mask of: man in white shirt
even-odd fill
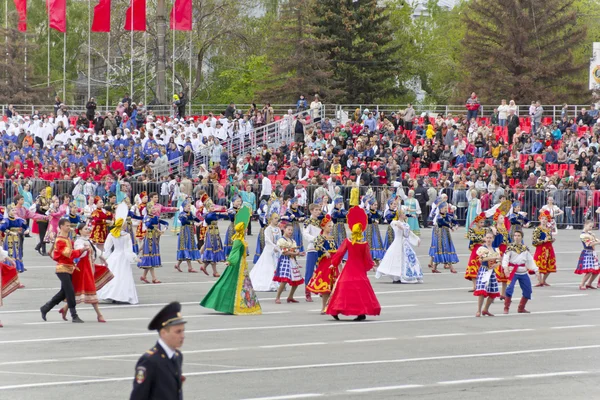
[[[261,201],[263,200],[268,201],[271,195],[272,191],[272,184],[268,177],[266,175],[264,176],[263,176],[261,184],[262,184],[262,187],[259,200]]]

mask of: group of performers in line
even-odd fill
[[[158,195],[141,193],[133,206],[126,196],[118,203],[116,196],[109,196],[108,205],[99,197],[92,198],[82,209],[66,195],[62,199],[41,195],[34,206],[26,208],[19,196],[6,209],[0,227],[4,246],[0,253],[1,293],[0,299],[22,287],[18,274],[26,270],[23,261],[23,237],[29,233],[29,223],[34,220],[32,232],[41,235],[36,251],[46,255],[46,243],[52,244],[49,254],[57,263],[57,275],[61,281],[61,291],[41,309],[44,320],[49,310],[66,298],[67,304],[58,311],[66,321],[68,310],[74,322],[81,322],[74,309],[77,303],[93,304],[99,322],[106,322],[98,307],[99,300],[137,304],[138,299],[130,263],[135,262],[142,271],[141,282],[160,283],[154,269],[161,267],[160,238],[169,224],[160,218],[161,214],[175,212],[174,231],[178,233],[175,270],[182,272],[181,265],[185,262],[190,273],[197,273],[191,262],[198,262],[202,272],[209,276],[207,268],[211,266],[213,276],[220,279],[203,301],[204,306],[236,314],[255,314],[261,311],[255,291],[277,291],[275,303],[280,304],[283,292],[290,286],[286,302],[297,303],[294,295],[298,286],[305,284],[305,300],[311,303],[313,294],[322,297],[322,314],[367,316],[379,314],[379,305],[366,275],[368,270],[376,267],[376,278],[390,277],[394,283],[423,283],[423,275],[414,247],[420,244],[417,215],[421,212],[410,191],[402,201],[394,196],[387,202],[384,213],[378,212],[378,203],[370,191],[359,200],[356,187],[352,192],[350,210],[344,209],[342,197],[317,199],[309,208],[308,217],[299,209],[297,199],[292,198],[284,211],[279,198],[274,196],[260,204],[257,212],[261,228],[257,240],[253,269],[249,268],[246,259],[250,249],[244,237],[249,224],[248,208],[243,205],[241,197],[235,196],[229,209],[214,205],[206,193],[195,203],[183,196],[175,207],[164,207],[158,203]],[[556,259],[553,247],[555,228],[553,217],[559,210],[545,207],[540,210],[540,225],[533,230],[532,241],[535,251],[532,255],[524,244],[523,228],[530,225],[519,204],[503,200],[496,206],[474,217],[467,232],[471,252],[464,277],[473,283],[472,293],[479,298],[477,315],[494,316],[488,311],[493,299],[498,297],[504,301],[504,312],[509,313],[515,284],[519,283],[523,293],[517,312],[528,313],[525,307],[532,294],[530,275],[537,275],[537,287],[551,286],[547,281],[550,274],[556,272]],[[454,209],[443,195],[432,206],[433,227],[429,266],[433,273],[439,273],[438,264],[456,274],[455,266],[459,261],[451,236],[458,225],[453,213]],[[582,275],[580,290],[596,289],[600,268],[594,248],[600,241],[592,234],[593,224],[590,220],[580,237],[583,247],[575,273]],[[342,289],[349,280],[365,289],[365,293],[350,293]],[[219,219],[231,221],[222,242],[218,226]],[[298,257],[306,255],[305,274],[301,273]],[[378,224],[384,219],[389,225],[383,238]],[[219,275],[217,264],[223,262],[227,265],[224,276]]]

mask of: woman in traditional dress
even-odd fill
[[[149,271],[154,285],[162,282],[156,278],[155,269],[161,267],[162,263],[160,249],[160,243],[159,239],[162,234],[161,226],[169,226],[166,221],[160,220],[159,216],[160,210],[160,204],[153,204],[151,201],[148,205],[148,210],[153,212],[147,216],[144,223],[146,227],[145,236],[142,245],[140,257],[140,261],[138,263],[138,268],[144,269],[140,280],[146,283],[150,283],[146,278]]]
[[[391,225],[394,230],[394,240],[386,252],[378,268],[375,276],[379,279],[383,276],[387,276],[391,277],[393,283],[423,283],[423,274],[416,254],[412,246],[419,246],[420,240],[418,236],[412,232],[407,220],[408,219],[403,208],[400,208],[397,212],[397,216],[396,220],[392,221]]]
[[[534,229],[532,240],[532,243],[536,248],[534,255],[534,260],[539,269],[539,283],[535,285],[537,287],[550,286],[546,281],[549,275],[556,272],[556,259],[553,244],[554,240],[551,230],[550,222],[551,220],[550,214],[546,209],[540,213],[540,225]]]
[[[472,282],[474,288],[469,292],[474,292],[476,287],[476,282],[481,263],[477,251],[484,242],[484,239],[486,231],[484,227],[486,217],[485,213],[479,213],[473,220],[467,233],[467,237],[469,241],[469,250],[471,251],[464,277]]]
[[[123,202],[128,206],[128,211],[124,226],[124,231],[128,233],[132,241],[132,248],[134,253],[139,254],[139,246],[135,235],[138,227],[140,225],[143,223],[143,217],[139,216],[138,215],[135,210],[135,206],[132,207],[129,197],[124,197]]]
[[[503,256],[510,241],[509,236],[509,232],[506,227],[504,214],[498,209],[494,214],[493,218],[494,222],[491,229],[495,236],[491,247],[497,248],[501,256]],[[507,286],[510,281],[509,277],[505,275],[504,270],[501,265],[497,265],[496,271],[497,277],[497,282],[501,284],[500,299],[504,301]]]
[[[15,260],[8,255],[8,252],[1,248],[0,249],[0,308],[3,304],[3,299],[15,291],[21,286],[19,281],[18,272],[15,266]],[[4,326],[0,321],[0,328]]]
[[[418,202],[414,197],[415,192],[412,189],[408,191],[407,197],[404,201],[404,205],[407,207],[406,214],[407,218],[407,222],[410,227],[410,229],[415,235],[420,236],[420,228],[418,220],[418,216],[421,215],[422,211]]]
[[[367,212],[368,220],[368,224],[365,230],[365,239],[369,246],[371,256],[376,265],[378,264],[385,254],[384,246],[379,228],[379,222],[381,219],[381,213],[377,210],[378,206],[375,198],[370,195],[366,202],[369,208]]]
[[[94,263],[97,258],[104,262],[106,262],[93,244],[90,239],[91,230],[90,226],[84,223],[80,223],[76,228],[76,232],[80,236],[75,240],[74,249],[78,250],[89,246],[89,250],[83,257],[79,258],[72,275],[72,281],[77,305],[83,303],[92,305],[97,315],[98,322],[105,323],[106,321],[99,309],[97,293],[107,283],[115,277],[106,266]],[[58,310],[62,315],[63,320],[67,320],[68,305],[66,303],[63,308]]]
[[[223,246],[225,257],[228,256],[233,244],[233,236],[235,233],[235,217],[237,213],[242,206],[243,202],[241,196],[235,194],[232,199],[231,206],[227,211],[227,215],[230,221],[230,224],[227,229],[225,237],[224,246]]]
[[[268,212],[269,216],[269,224],[264,231],[264,242],[265,244],[260,257],[253,267],[249,274],[253,287],[255,291],[276,291],[278,287],[278,283],[273,280],[274,272],[277,266],[280,254],[280,250],[277,246],[277,242],[281,238],[282,234],[281,230],[278,226],[280,219],[280,203],[277,201],[272,203]]]
[[[236,315],[257,315],[262,313],[260,304],[253,288],[251,280],[248,275],[248,265],[246,260],[247,248],[247,244],[245,240],[245,232],[250,220],[251,212],[249,208],[244,206],[237,212],[235,222],[235,232],[232,238],[234,242],[226,262],[227,266],[223,274],[200,303],[201,306],[225,313]]]
[[[523,231],[523,227],[529,227],[530,222],[525,212],[521,211],[521,203],[517,201],[512,204],[512,212],[508,218],[510,222],[509,238],[511,242],[513,239],[513,235],[515,231]]]
[[[176,206],[177,210],[174,215],[173,220],[173,225],[171,231],[175,233],[179,233],[182,228],[181,222],[179,218],[180,215],[182,210],[182,207],[188,196],[183,193],[180,193],[177,197],[177,201]]]
[[[130,235],[122,230],[124,222],[123,218],[117,218],[112,229],[107,237],[105,244],[105,249],[102,255],[114,277],[109,283],[105,282],[105,286],[97,290],[97,295],[98,299],[133,304],[138,304],[138,299],[136,287],[132,271],[130,264],[138,261],[138,257],[133,251]],[[98,276],[96,272],[96,280]],[[102,283],[98,281],[98,284]]]
[[[384,213],[384,219],[388,226],[384,240],[384,248],[387,250],[395,239],[394,233],[394,229],[392,227],[392,221],[397,221],[398,200],[394,194],[387,202],[387,208]],[[345,230],[345,223],[344,228]]]
[[[54,244],[58,231],[58,224],[60,220],[65,214],[60,209],[60,201],[57,196],[53,196],[51,200],[50,206],[47,212],[47,214],[49,217],[47,230],[44,238],[44,242]]]
[[[268,214],[269,206],[267,201],[262,200],[259,205],[257,212],[258,219],[260,226],[259,234],[258,234],[256,246],[255,253],[253,260],[253,264],[257,263],[260,257],[265,246],[265,240],[264,233],[265,229],[268,225],[269,216]]]
[[[433,230],[432,241],[429,254],[433,261],[430,265],[432,269],[432,273],[441,273],[437,268],[438,264],[444,264],[445,269],[450,269],[451,273],[457,273],[452,265],[459,262],[457,254],[451,238],[451,231],[458,225],[456,220],[448,213],[448,204],[444,202],[438,205],[439,214],[434,217],[434,224],[438,228]]]
[[[194,273],[198,272],[192,267],[191,261],[197,261],[201,267],[203,266],[200,260],[200,252],[197,246],[193,229],[194,223],[200,223],[199,219],[195,217],[191,211],[191,201],[187,200],[183,205],[183,212],[180,213],[179,218],[181,228],[178,236],[177,259],[178,261],[174,268],[182,273],[180,266],[183,261],[186,261],[189,273]]]
[[[113,214],[103,208],[104,203],[100,196],[96,196],[94,200],[94,204],[97,208],[91,213],[92,232],[90,238],[98,248],[102,250],[105,241],[108,235],[108,224],[113,218]]]
[[[328,215],[320,221],[321,233],[315,240],[313,245],[317,253],[317,265],[314,273],[307,284],[305,288],[313,294],[321,295],[322,301],[322,309],[321,313],[324,314],[330,295],[332,289],[338,276],[338,268],[331,265],[331,255],[337,251],[337,246],[332,232],[334,225],[331,217]]]
[[[48,230],[48,219],[41,219],[34,222],[34,226],[33,224],[32,230],[37,226],[39,237],[39,241],[35,248],[38,253],[43,256],[47,255],[46,251],[46,247],[45,236]],[[49,209],[49,201],[46,195],[45,191],[43,191],[36,200],[36,210],[37,214],[46,215]]]
[[[304,250],[302,232],[302,223],[305,219],[305,214],[298,209],[298,200],[295,196],[289,200],[289,207],[281,218],[282,220],[288,222],[292,226],[293,230],[293,238],[296,243],[297,248],[299,252],[303,252]]]
[[[288,223],[283,229],[283,237],[276,242],[281,252],[274,275],[273,280],[279,283],[275,303],[281,305],[280,297],[288,283],[291,288],[287,300],[288,303],[299,303],[293,297],[297,287],[304,283],[304,279],[300,272],[300,267],[296,259],[297,256],[305,254],[299,251],[297,243],[294,239],[294,227],[292,223]]]
[[[223,245],[220,236],[218,225],[218,219],[228,219],[228,215],[222,214],[215,212],[214,204],[210,198],[206,198],[203,204],[206,211],[208,211],[204,220],[207,226],[204,242],[200,250],[201,256],[201,260],[204,265],[200,269],[208,276],[207,268],[208,264],[212,266],[213,273],[213,277],[220,277],[217,271],[216,263],[225,261],[226,258],[223,249]]]
[[[478,296],[478,307],[476,317],[485,316],[495,316],[489,312],[489,308],[494,299],[500,296],[495,270],[497,266],[501,261],[501,256],[498,250],[493,248],[492,244],[495,234],[490,230],[484,235],[484,243],[478,248],[477,253],[480,259],[481,265],[479,269],[474,296]],[[487,299],[484,306],[482,312],[482,307],[484,304],[484,299]]]
[[[471,227],[475,218],[480,215],[482,211],[480,198],[479,200],[477,190],[473,189],[467,192],[468,206],[466,216],[466,227]]]
[[[327,306],[325,312],[337,320],[339,320],[338,314],[356,316],[355,321],[365,320],[367,315],[378,316],[382,310],[366,273],[375,266],[371,255],[368,243],[364,241],[364,231],[368,222],[368,218],[364,210],[357,206],[350,209],[348,215],[348,225],[351,229],[351,237],[343,242],[341,247],[331,258],[331,264],[334,268],[338,268],[346,252],[348,252],[348,260],[337,279]]]
[[[583,245],[583,249],[580,255],[576,269],[574,274],[583,275],[581,285],[579,286],[580,290],[592,289],[596,289],[592,284],[596,277],[600,272],[600,266],[597,255],[595,251],[595,246],[600,244],[600,242],[592,232],[594,225],[594,220],[589,220],[585,222],[583,231],[580,236],[580,239]]]
[[[135,237],[138,243],[138,248],[145,236],[145,225],[143,222],[143,220],[146,216],[148,214],[147,205],[149,199],[147,193],[144,191],[139,194],[139,204],[136,200],[135,210],[136,216],[142,218],[142,219],[138,226],[136,230]]]
[[[336,245],[336,249],[347,238],[346,225],[347,211],[343,207],[343,197],[338,195],[333,199],[334,207],[331,214],[331,218],[334,224],[333,235]]]
[[[25,271],[23,260],[23,250],[20,238],[20,235],[28,233],[28,227],[24,219],[15,217],[14,204],[7,205],[7,217],[3,219],[0,225],[0,230],[4,236],[4,243],[3,247],[10,258],[14,260],[16,270],[20,273]],[[22,284],[20,287],[24,287]]]

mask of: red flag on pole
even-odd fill
[[[126,12],[125,30],[142,31],[146,31],[146,0],[131,0],[130,5]]]
[[[27,28],[27,0],[14,0],[15,7],[18,13],[19,17],[18,26],[18,30],[22,32],[26,32]]]
[[[63,33],[66,32],[66,0],[47,0],[47,8],[49,19],[49,27]]]
[[[171,11],[170,18],[170,30],[191,31],[192,29],[192,0],[175,0],[174,5]]]
[[[92,32],[110,32],[111,4],[111,0],[100,0],[98,4],[94,8],[94,14],[91,29]]]

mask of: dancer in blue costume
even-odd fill
[[[178,218],[182,227],[178,235],[177,258],[178,262],[175,266],[175,269],[182,273],[180,266],[183,261],[187,262],[189,274],[198,272],[192,268],[191,261],[198,261],[202,267],[200,260],[200,252],[197,246],[195,234],[193,228],[195,223],[198,224],[201,222],[191,211],[191,200],[187,200],[182,204],[183,209]]]
[[[204,220],[207,226],[204,243],[200,251],[200,259],[204,265],[200,268],[207,276],[208,274],[206,269],[209,263],[212,267],[214,277],[220,277],[220,275],[217,271],[216,264],[218,262],[224,262],[226,259],[218,227],[218,219],[229,219],[229,215],[218,213],[214,211],[214,204],[210,198],[204,202],[204,207],[207,212]]]
[[[510,225],[509,237],[512,243],[513,239],[513,235],[515,231],[523,231],[523,227],[529,227],[530,221],[527,217],[527,214],[521,210],[521,203],[517,201],[512,204],[512,212],[508,216],[511,226]]]
[[[289,200],[289,206],[285,213],[281,219],[290,223],[293,227],[293,235],[292,237],[296,243],[298,252],[304,252],[304,249],[302,235],[302,223],[306,218],[304,213],[298,209],[298,199],[294,197]]]
[[[149,283],[146,277],[149,270],[152,277],[152,284],[162,283],[156,278],[155,269],[161,267],[162,265],[159,239],[162,234],[161,225],[168,227],[168,222],[161,220],[157,214],[160,212],[160,204],[155,204],[148,202],[148,210],[154,210],[154,212],[148,215],[144,222],[146,230],[142,244],[140,259],[137,266],[145,271],[144,272],[140,279],[145,283]]]
[[[437,208],[438,212],[435,217],[434,224],[438,228],[433,230],[432,240],[429,254],[432,259],[432,273],[440,273],[436,266],[441,263],[444,264],[444,268],[449,268],[452,273],[457,273],[452,265],[459,262],[457,254],[451,238],[451,230],[458,226],[458,221],[448,213],[448,204],[444,202],[439,204]]]
[[[241,197],[237,194],[232,197],[231,207],[228,209],[227,214],[230,221],[231,222],[226,232],[224,245],[223,248],[225,256],[226,257],[228,256],[231,250],[233,243],[233,236],[235,233],[235,217],[238,211],[242,206],[243,201]]]
[[[7,217],[3,219],[0,225],[0,230],[4,235],[4,250],[8,253],[8,257],[14,259],[14,263],[17,270],[20,274],[25,271],[23,260],[23,250],[20,239],[20,235],[28,233],[28,225],[24,220],[15,216],[14,208],[14,204],[7,205]]]
[[[379,223],[382,217],[381,213],[377,210],[378,206],[375,198],[371,196],[366,201],[369,207],[367,212],[368,224],[364,234],[365,239],[369,245],[371,256],[376,265],[378,265],[379,261],[384,257],[385,251],[383,247],[384,243],[383,243],[379,229]]]
[[[395,238],[394,230],[391,225],[392,221],[396,220],[398,205],[397,198],[393,194],[387,202],[388,209],[384,212],[384,216],[385,222],[389,225],[386,232],[386,236],[384,240],[384,247],[387,251]]]
[[[135,210],[135,207],[132,207],[129,197],[125,197],[123,201],[127,206],[128,210],[124,225],[124,231],[129,234],[132,242],[132,249],[135,254],[139,254],[139,246],[135,236],[136,236],[136,230],[133,225],[133,220],[137,220],[139,224],[143,224],[144,216],[138,216]]]
[[[346,226],[347,220],[347,216],[348,212],[344,209],[343,200],[342,196],[337,195],[333,201],[334,207],[331,213],[331,218],[334,224],[333,235],[337,247],[341,246],[341,244],[347,237]]]

